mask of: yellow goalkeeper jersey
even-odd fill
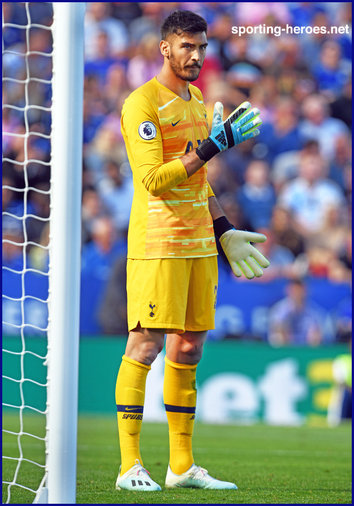
[[[203,257],[217,255],[212,219],[208,206],[208,197],[213,194],[207,180],[207,163],[189,178],[180,158],[186,153],[192,150],[209,135],[205,108],[200,90],[193,85],[189,85],[191,99],[187,102],[153,78],[130,94],[123,105],[121,121],[122,131],[133,175],[134,191],[128,234],[128,258],[135,259]]]

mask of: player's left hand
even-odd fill
[[[246,101],[237,107],[228,117],[224,122],[223,119],[223,104],[220,102],[216,102],[214,107],[213,118],[210,136],[201,143],[196,149],[196,153],[202,160],[207,161],[220,152],[224,151],[260,134],[259,128],[262,123],[260,116],[260,112],[258,108],[252,107],[250,103]]]
[[[232,229],[227,231],[222,234],[219,240],[222,247],[229,262],[233,272],[237,277],[241,277],[243,273],[249,280],[255,277],[261,277],[263,274],[261,267],[266,268],[271,264],[250,242],[260,243],[265,241],[267,239],[265,235],[251,232]]]

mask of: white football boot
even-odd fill
[[[193,464],[186,472],[180,475],[177,475],[171,471],[170,466],[168,468],[165,484],[166,488],[176,488],[180,487],[185,488],[196,488],[216,490],[237,489],[236,484],[229,482],[217,480],[208,474],[207,470]]]
[[[119,472],[116,482],[116,490],[143,491],[161,491],[161,487],[155,482],[151,478],[147,470],[137,463],[124,474],[121,477]]]

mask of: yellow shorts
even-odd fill
[[[140,322],[141,328],[156,328],[179,332],[190,331],[204,331],[214,328],[214,322],[218,279],[217,256],[198,258],[162,259],[128,259],[127,266],[127,284],[128,326],[129,330],[136,328]]]

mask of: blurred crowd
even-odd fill
[[[210,121],[215,101],[223,102],[226,116],[237,105],[246,99],[261,110],[263,124],[258,137],[220,155],[209,162],[208,179],[226,214],[235,227],[265,233],[269,239],[260,247],[271,263],[260,281],[265,282],[279,278],[325,278],[333,282],[350,282],[352,257],[351,244],[351,3],[303,2],[267,3],[227,2],[186,2],[162,3],[88,2],[85,23],[84,138],[82,216],[83,232],[82,271],[95,269],[109,284],[106,294],[110,303],[102,304],[101,321],[106,332],[115,331],[109,322],[118,300],[123,300],[123,283],[112,284],[115,278],[123,280],[127,230],[133,191],[132,178],[120,128],[120,112],[125,98],[136,88],[157,74],[162,64],[159,46],[161,21],[175,8],[194,10],[208,22],[208,48],[203,70],[195,84],[202,90]],[[23,262],[22,249],[12,243],[29,241],[28,256],[33,265],[43,268],[47,262],[50,168],[50,146],[49,142],[51,94],[51,30],[51,7],[49,3],[31,3],[27,13],[23,4],[3,2],[4,22],[26,27],[29,15],[35,26],[28,30],[8,26],[3,31],[4,45],[3,72],[6,82],[3,92],[3,103],[12,105],[3,109],[3,130],[17,136],[3,135],[3,212],[3,235],[10,241],[4,245],[4,262],[13,265]],[[350,34],[254,35],[233,35],[231,29],[234,25],[255,26],[260,24],[279,26],[350,26]],[[13,220],[13,216],[26,216],[25,238],[21,220]],[[221,257],[220,267],[231,275],[228,265]],[[282,335],[278,316],[276,336]],[[315,329],[310,335],[317,343],[318,335]]]

